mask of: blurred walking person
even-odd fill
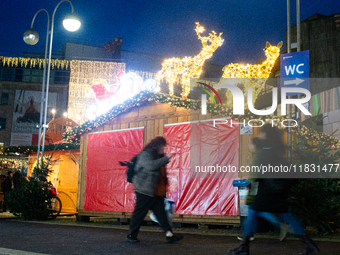
[[[293,182],[289,179],[258,178],[257,180],[258,184],[257,193],[254,197],[252,205],[249,211],[244,230],[244,235],[241,244],[236,248],[232,250],[229,250],[229,255],[249,255],[249,239],[254,233],[256,229],[257,220],[261,213],[266,212],[277,213],[280,220],[288,224],[293,233],[299,236],[305,244],[305,250],[303,255],[313,255],[319,253],[319,250],[316,244],[306,234],[305,228],[300,221],[289,212],[288,201],[288,192]],[[266,123],[260,130],[259,137],[262,141],[262,148],[259,155],[259,160],[257,164],[276,166],[284,165],[288,165],[288,163],[284,156],[285,154],[285,146],[282,140],[282,136],[280,130],[276,127]]]
[[[14,189],[16,189],[20,187],[21,185],[21,181],[23,177],[22,176],[20,171],[18,170],[16,170],[15,173],[14,173],[12,178],[13,184]]]
[[[5,212],[7,211],[6,202],[8,195],[8,194],[13,188],[13,183],[12,179],[13,177],[13,173],[12,171],[8,171],[8,174],[6,178],[2,183],[1,187],[3,192],[4,192],[4,199],[3,208],[3,212]]]
[[[273,213],[269,212],[258,212],[258,217],[260,217],[264,219],[269,222],[279,230],[279,234],[278,238],[281,242],[282,241],[284,240],[287,234],[289,227],[289,226],[284,223],[280,222],[279,220]],[[259,165],[259,158],[261,154],[262,146],[262,140],[256,137],[255,137],[249,145],[249,150],[254,153],[253,154],[252,161],[251,165],[254,166]],[[256,180],[255,176],[250,176],[250,190],[247,196],[246,203],[248,206],[248,213],[251,214],[253,213],[252,204],[254,199],[254,195],[256,195],[257,191],[258,183]],[[244,229],[244,225],[246,224],[246,220],[244,220],[242,224],[242,232]],[[252,234],[248,240],[253,241],[254,239],[253,235]],[[241,241],[243,239],[240,235],[236,238]]]
[[[166,139],[161,136],[157,136],[148,144],[145,147],[138,156],[135,169],[135,174],[131,180],[134,185],[136,197],[136,203],[130,223],[129,233],[126,240],[133,243],[140,242],[137,238],[141,224],[150,209],[152,210],[165,234],[167,243],[172,243],[181,240],[184,236],[176,234],[173,234],[172,228],[169,223],[165,208],[164,200],[166,195],[167,179],[165,166],[169,161],[171,157],[171,152],[164,156],[164,151],[166,144]]]

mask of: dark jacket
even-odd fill
[[[259,178],[255,180],[258,182],[258,186],[257,195],[253,198],[252,209],[256,211],[270,212],[277,213],[283,213],[288,212],[288,192],[293,182],[289,179],[260,178]],[[269,165],[274,166],[287,165],[288,163],[284,156],[278,155],[269,147],[266,147],[262,149],[261,148],[258,156],[258,160],[257,164]]]
[[[12,187],[12,178],[9,176],[7,176],[5,180],[4,180],[2,184],[2,188],[3,192],[7,192],[11,191]]]
[[[12,178],[14,189],[16,189],[20,187],[22,177],[20,172],[16,171],[13,175],[13,178]]]
[[[161,166],[165,166],[169,161],[168,157],[164,156],[165,157],[157,158],[154,151],[148,150],[143,150],[139,155],[137,160],[135,169],[136,173],[132,178],[132,182],[134,185],[135,191],[151,197],[155,196],[155,190],[160,177],[160,170]]]

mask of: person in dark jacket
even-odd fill
[[[244,231],[244,236],[240,245],[235,249],[229,251],[229,255],[249,255],[249,240],[256,228],[257,219],[261,212],[266,212],[277,213],[280,219],[289,225],[293,233],[300,236],[305,244],[305,250],[303,255],[310,255],[317,254],[319,250],[316,244],[306,234],[305,228],[300,221],[289,212],[288,199],[288,192],[293,182],[289,179],[257,178],[258,184],[257,193],[254,198],[252,205],[252,210],[249,210]],[[285,146],[282,140],[282,135],[278,128],[269,124],[265,124],[261,129],[259,137],[262,141],[262,149],[259,154],[258,164],[276,166],[285,165],[289,164],[284,157],[285,153]]]
[[[3,212],[6,212],[7,210],[6,203],[7,195],[12,189],[13,183],[12,179],[13,177],[13,173],[12,171],[8,171],[8,174],[6,178],[3,182],[2,185],[2,189],[4,193],[4,199],[3,208]]]
[[[165,209],[164,199],[166,195],[166,189],[167,183],[166,170],[165,166],[169,161],[172,155],[169,152],[165,157],[164,152],[166,144],[165,138],[161,136],[157,136],[148,144],[145,147],[138,156],[136,163],[135,170],[136,172],[132,179],[132,183],[134,184],[136,199],[136,203],[130,222],[129,234],[126,241],[135,243],[140,241],[137,238],[141,224],[150,209],[153,211],[161,227],[165,233],[167,243],[172,243],[180,240],[184,237],[177,234],[173,234],[172,229],[169,223]]]
[[[12,182],[13,180],[13,185],[14,189],[16,189],[20,187],[20,183],[22,178],[21,172],[18,170],[17,169],[13,175]]]
[[[258,217],[260,217],[268,221],[280,231],[280,233],[278,237],[280,241],[284,240],[288,231],[289,226],[279,221],[276,216],[275,217],[273,213],[265,211],[262,211],[258,213]],[[254,165],[258,165],[260,153],[262,149],[263,145],[263,144],[262,140],[257,137],[254,137],[252,141],[249,145],[249,148],[252,153],[253,151],[253,157],[251,165],[254,166]],[[259,180],[250,178],[250,185],[255,188],[251,188],[246,200],[246,204],[248,205],[248,213],[252,214],[252,205],[254,197],[253,192],[257,192],[257,189],[258,181]],[[252,241],[254,240],[254,236],[250,236],[249,240]],[[245,223],[243,222],[242,226],[242,230],[244,230],[244,227]],[[238,240],[242,240],[242,237],[238,236]]]

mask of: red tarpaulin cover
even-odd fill
[[[169,182],[167,198],[175,200],[175,214],[208,215],[224,215],[233,216],[237,215],[237,209],[238,193],[237,188],[233,187],[232,181],[238,177],[239,161],[239,127],[230,127],[225,124],[213,124],[213,121],[183,124],[167,125],[164,131],[168,144],[168,151],[172,152],[173,156],[170,162],[167,166],[167,170]],[[197,165],[204,171],[204,166],[234,166],[237,172],[233,173],[223,172],[219,173],[201,173],[195,172]]]
[[[133,185],[126,181],[126,172],[127,168],[120,166],[119,161],[129,161],[143,149],[144,128],[133,129],[118,131],[89,134],[88,137],[87,158],[85,187],[84,206],[84,210],[105,211],[132,212],[134,208],[135,198],[133,190]]]
[[[225,215],[232,216],[237,215],[237,205],[238,197],[237,188],[232,187],[232,181],[238,177],[238,173],[203,173],[195,173],[196,166],[202,167],[207,166],[234,166],[237,170],[239,166],[239,131],[238,127],[231,128],[226,125],[219,125],[213,126],[213,121],[196,123],[169,125],[165,127],[164,133],[168,143],[168,150],[172,152],[173,156],[167,167],[169,182],[167,197],[176,201],[176,214],[210,215]],[[118,161],[128,161],[142,150],[144,129],[137,129],[89,134],[88,143],[84,210],[128,212],[133,211],[135,199],[133,191],[133,185],[126,182],[126,168],[119,165]]]

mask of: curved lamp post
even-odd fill
[[[41,106],[40,114],[39,131],[39,138],[37,154],[37,165],[39,168],[39,162],[40,148],[41,150],[41,166],[43,162],[44,147],[45,145],[45,138],[46,128],[48,128],[47,121],[48,98],[49,86],[50,75],[51,61],[52,49],[54,26],[54,19],[56,11],[62,2],[69,2],[72,9],[72,13],[66,16],[63,21],[63,25],[65,29],[72,32],[78,30],[81,25],[79,18],[74,13],[74,9],[72,4],[70,0],[63,0],[58,3],[53,12],[52,18],[51,29],[50,29],[50,19],[49,14],[46,9],[40,9],[34,16],[31,25],[31,29],[26,31],[23,36],[23,40],[30,45],[35,45],[39,40],[39,34],[33,29],[33,25],[36,17],[41,11],[46,11],[48,19],[47,26],[46,44],[45,51],[45,57],[43,79],[42,89]],[[47,70],[47,79],[46,76],[46,62],[47,60],[48,36],[50,34],[49,50]],[[42,142],[41,139],[41,133],[43,133]],[[46,86],[44,85],[46,80]]]

